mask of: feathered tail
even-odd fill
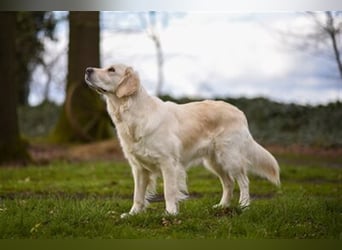
[[[250,158],[251,162],[250,171],[262,177],[264,177],[274,184],[278,186],[280,186],[280,169],[278,163],[272,154],[256,142],[254,141],[250,151]]]

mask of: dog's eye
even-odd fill
[[[115,72],[115,68],[113,67],[111,67],[107,69],[109,70],[107,71],[111,72]]]

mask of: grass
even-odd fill
[[[188,181],[191,198],[180,204],[180,214],[175,217],[164,214],[164,203],[159,199],[152,203],[144,213],[124,219],[120,219],[120,214],[128,211],[132,203],[133,182],[127,163],[105,162],[107,161],[80,163],[54,162],[47,166],[28,166],[24,168],[5,167],[0,169],[0,238],[6,239],[29,238],[106,238],[141,238],[164,239],[172,238],[193,239],[227,239],[296,238],[315,239],[319,238],[342,239],[342,164],[341,159],[318,158],[314,161],[284,155],[280,156],[282,187],[278,189],[263,179],[251,176],[250,190],[253,199],[251,207],[243,211],[237,207],[238,188],[235,189],[233,206],[228,209],[215,209],[211,207],[220,200],[221,188],[219,180],[202,168],[194,168],[189,171]],[[159,181],[158,192],[162,193],[162,183]]]

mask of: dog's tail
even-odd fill
[[[264,177],[274,184],[278,186],[280,186],[280,169],[278,163],[272,154],[256,142],[254,140],[253,142],[250,149],[250,157],[249,157],[251,162],[250,171],[262,177]]]

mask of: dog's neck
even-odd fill
[[[138,126],[137,122],[141,124],[148,121],[148,114],[156,110],[156,99],[148,94],[146,90],[140,85],[138,90],[132,95],[127,97],[119,98],[113,93],[105,95],[107,106],[107,110],[115,125],[119,133],[123,133],[130,137],[134,141],[138,140],[138,136],[136,130]]]
[[[140,110],[144,109],[149,110],[154,103],[153,99],[141,85],[140,85],[137,91],[133,95],[125,97],[119,98],[113,93],[109,93],[105,95],[105,98],[107,106],[107,111],[115,115],[112,117],[115,118],[114,122],[115,124],[126,121],[125,116],[130,116],[135,115],[135,117],[142,115]]]

